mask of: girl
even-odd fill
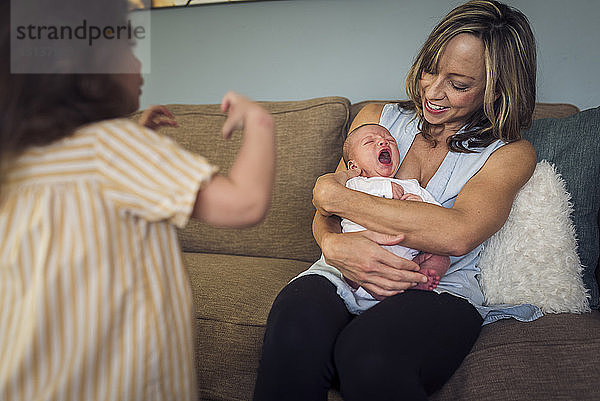
[[[190,217],[221,227],[242,227],[258,223],[265,215],[271,200],[275,159],[273,120],[265,110],[234,92],[225,94],[221,110],[228,113],[222,133],[227,139],[235,129],[243,127],[244,142],[228,176],[222,176],[202,157],[189,153],[168,138],[123,118],[137,109],[141,85],[140,64],[128,46],[121,46],[106,59],[106,49],[95,43],[89,56],[134,67],[128,74],[10,74],[9,69],[9,21],[3,22],[0,43],[2,58],[0,105],[3,111],[0,122],[0,157],[2,177],[0,188],[0,324],[0,400],[196,400],[191,319],[191,292],[177,242],[176,227],[183,227]],[[171,123],[167,111],[155,107],[142,116],[141,123],[153,127]],[[102,12],[120,23],[125,16],[124,4],[117,0],[101,2]],[[94,14],[87,2],[73,2],[68,12],[80,11],[79,17],[93,24]],[[49,2],[55,16],[65,2]],[[2,2],[0,16],[9,16],[8,2]],[[83,60],[70,60],[74,66]],[[161,123],[161,114],[168,115]]]

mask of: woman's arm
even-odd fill
[[[323,176],[316,183],[313,202],[321,213],[337,215],[351,220],[371,230],[386,234],[396,235],[402,234],[406,237],[402,244],[406,246],[437,254],[460,256],[473,249],[502,227],[508,216],[515,196],[519,190],[531,176],[535,168],[536,156],[533,148],[525,139],[504,146],[493,153],[478,173],[463,187],[451,209],[425,203],[398,201],[380,198],[349,190],[339,183],[334,174]]]

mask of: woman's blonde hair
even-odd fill
[[[486,83],[482,108],[474,113],[467,122],[466,130],[447,139],[450,150],[460,152],[472,152],[472,147],[484,147],[499,139],[505,142],[512,142],[521,139],[520,130],[530,126],[536,98],[536,50],[535,39],[526,16],[518,10],[494,0],[472,0],[454,9],[440,21],[430,34],[413,63],[406,80],[406,91],[411,100],[401,105],[415,111],[420,120],[422,133],[431,143],[436,143],[430,133],[431,125],[424,119],[422,102],[419,85],[419,80],[423,72],[437,73],[437,67],[442,53],[450,40],[461,33],[472,34],[483,41]]]

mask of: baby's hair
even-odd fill
[[[346,138],[343,144],[342,152],[342,156],[344,163],[347,168],[350,155],[350,134],[354,132],[356,129],[348,133]]]

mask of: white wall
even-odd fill
[[[271,1],[223,4],[151,11],[151,52],[150,73],[146,74],[141,102],[143,107],[159,103],[218,103],[225,91],[233,89],[258,100],[291,100],[333,95],[348,97],[351,101],[404,98],[404,80],[412,59],[430,31],[438,20],[462,0],[278,0]],[[509,4],[522,10],[530,19],[538,42],[538,102],[570,102],[583,109],[600,106],[600,80],[598,74],[600,63],[600,0],[505,0]]]

